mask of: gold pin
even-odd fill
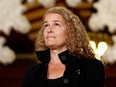
[[[80,69],[76,70],[76,73],[79,74],[80,74]]]

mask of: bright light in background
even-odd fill
[[[99,42],[98,47],[97,53],[99,56],[99,57],[103,55],[104,54],[108,47],[106,42]]]
[[[94,41],[90,41],[90,44],[92,48],[94,51],[95,53],[96,51],[96,43]]]
[[[104,54],[108,47],[106,42],[102,42],[104,41],[98,43],[98,47],[97,47],[95,42],[94,41],[90,41],[90,44],[93,49],[95,54],[97,54],[97,57],[96,58],[100,60],[102,59],[100,57]]]

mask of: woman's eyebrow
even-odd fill
[[[43,21],[43,23],[47,23],[49,21]]]
[[[61,21],[57,20],[53,20],[53,22],[58,22],[63,23]],[[48,23],[48,21],[43,21],[43,23]]]
[[[54,20],[54,22],[61,22],[58,20]]]
[[[55,22],[63,23],[64,22],[57,20],[52,21]]]

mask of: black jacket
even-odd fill
[[[66,70],[65,70],[63,78],[62,83],[63,86],[61,87],[104,87],[104,83],[105,79],[104,74],[104,67],[102,63],[98,60],[96,59],[92,59],[84,58],[80,56],[74,56],[67,50],[59,54],[58,55],[62,63],[66,65]],[[23,81],[22,87],[46,87],[47,75],[47,65],[50,59],[50,55],[49,50],[45,50],[47,51],[43,51],[39,52],[41,51],[36,52],[39,59],[42,63],[39,64],[34,66],[30,69],[29,70],[26,74]]]

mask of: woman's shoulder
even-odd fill
[[[35,64],[28,67],[27,70],[28,73],[34,73],[41,70],[42,68],[42,64],[41,63],[39,64]]]
[[[82,66],[86,68],[87,69],[104,69],[104,65],[103,65],[102,61],[101,61],[97,59],[94,59],[90,58],[92,59],[88,58],[82,58]]]
[[[102,61],[99,60],[95,58],[82,58],[82,62],[83,62],[88,65],[103,65]]]
[[[27,68],[22,82],[22,87],[32,87],[33,83],[33,82],[38,75],[40,75],[41,70],[42,66],[42,64],[35,64],[37,65],[32,65]]]
[[[26,69],[24,77],[28,78],[32,78],[36,75],[39,75],[36,73],[41,73],[42,71],[42,64],[34,64],[36,65],[31,65]]]
[[[76,56],[74,62],[76,62],[76,61],[82,65],[85,66],[92,66],[90,67],[95,66],[104,66],[101,60],[99,60],[96,58],[89,58],[81,56]]]

